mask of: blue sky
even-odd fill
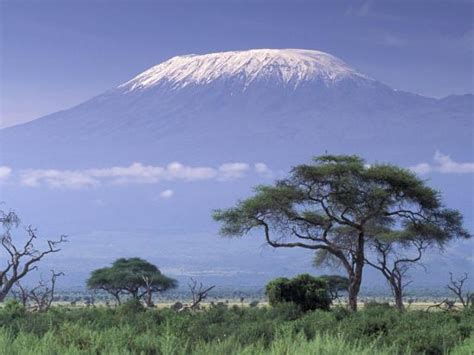
[[[442,97],[453,93],[460,94],[473,91],[473,2],[469,1],[294,1],[176,1],[172,2],[118,1],[49,1],[1,0],[1,126],[7,126],[27,121],[58,110],[70,107],[125,81],[147,68],[175,55],[255,48],[305,48],[326,51],[341,58],[357,69],[393,87],[429,96]]]

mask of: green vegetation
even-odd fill
[[[270,305],[276,305],[290,302],[296,305],[304,312],[318,309],[329,310],[332,301],[328,291],[328,285],[326,281],[312,276],[308,274],[302,274],[292,279],[284,278],[279,278],[268,283],[266,287],[266,292]]]
[[[121,301],[120,295],[126,294],[137,300],[143,299],[148,307],[154,307],[152,302],[153,294],[162,292],[177,287],[177,281],[164,275],[163,275],[156,266],[140,258],[120,258],[113,263],[111,267],[107,267],[95,270],[87,281],[88,288],[95,290],[102,290],[112,295],[120,305]]]
[[[417,311],[399,312],[390,307],[374,304],[357,312],[350,312],[344,308],[336,308],[330,311],[317,310],[303,313],[300,308],[291,303],[279,304],[273,307],[228,307],[224,304],[213,304],[200,311],[178,313],[170,309],[147,309],[132,301],[115,308],[93,307],[79,309],[54,307],[47,312],[27,312],[17,303],[9,303],[0,312],[0,353],[11,354],[103,354],[191,354],[380,354],[469,354],[473,349],[474,313],[472,309],[455,312],[433,312]]]
[[[287,179],[279,181],[273,186],[259,186],[254,196],[238,203],[234,208],[216,211],[214,218],[222,223],[221,234],[228,236],[241,236],[256,230],[263,233],[267,243],[274,248],[304,248],[315,253],[315,265],[328,264],[344,271],[347,276],[327,275],[319,277],[303,274],[290,279],[279,278],[270,282],[265,290],[270,306],[259,307],[256,301],[244,307],[242,296],[240,306],[229,307],[224,303],[202,305],[215,285],[205,286],[192,278],[189,284],[192,304],[176,303],[168,308],[156,309],[152,297],[177,286],[176,280],[163,275],[156,266],[140,258],[118,259],[110,266],[93,271],[86,284],[89,289],[113,296],[118,306],[89,306],[81,308],[54,305],[56,277],[63,274],[52,271],[51,286],[43,283],[30,290],[20,283],[21,279],[36,268],[36,264],[46,255],[60,251],[57,245],[65,241],[63,237],[56,241],[48,241],[48,248],[41,252],[32,245],[36,237],[32,228],[28,229],[28,239],[22,248],[14,244],[10,232],[19,222],[15,214],[0,212],[0,223],[5,229],[0,244],[7,253],[6,267],[0,271],[0,302],[11,294],[17,301],[9,300],[0,311],[0,354],[213,354],[421,354],[474,354],[474,317],[473,294],[466,288],[467,274],[456,279],[451,273],[448,289],[453,292],[462,307],[447,299],[424,310],[405,310],[403,296],[410,267],[420,262],[424,252],[430,248],[441,247],[455,237],[471,237],[462,225],[462,216],[458,211],[445,208],[438,193],[409,171],[390,165],[367,165],[357,156],[322,156],[315,159],[313,164],[296,166]],[[393,293],[395,307],[374,302],[366,304],[362,310],[357,311],[357,301],[365,265],[380,271]],[[341,294],[348,294],[348,307],[339,306],[331,308],[333,301],[340,298]]]
[[[262,233],[266,243],[275,248],[303,248],[316,253],[316,264],[329,262],[345,271],[348,279],[348,303],[352,311],[357,310],[357,299],[360,289],[364,267],[367,263],[366,250],[375,241],[385,241],[381,247],[385,253],[383,265],[372,263],[386,278],[393,292],[398,308],[402,310],[403,286],[407,284],[403,279],[408,268],[407,263],[399,264],[410,257],[403,257],[398,260],[390,260],[406,252],[406,246],[413,242],[417,245],[421,242],[438,247],[457,237],[471,237],[462,226],[462,216],[458,211],[445,208],[442,203],[439,192],[427,186],[425,182],[408,170],[387,164],[368,165],[358,156],[339,156],[325,155],[314,158],[313,164],[305,164],[294,167],[287,179],[277,181],[273,186],[257,186],[255,195],[237,203],[235,207],[215,212],[214,218],[222,223],[221,234],[225,236],[241,236],[256,231]]]
[[[349,286],[349,282],[348,278],[343,276],[337,275],[323,275],[319,277],[319,278],[325,281],[332,301],[337,300],[341,295],[343,293],[347,292]]]

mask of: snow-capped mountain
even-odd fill
[[[288,88],[295,88],[314,82],[321,82],[328,86],[334,85],[344,80],[354,80],[371,81],[368,77],[354,70],[341,60],[333,56],[323,52],[311,50],[291,49],[259,49],[257,50],[224,52],[204,55],[190,55],[174,57],[147,70],[131,80],[119,86],[127,92],[138,90],[144,90],[156,87],[168,87],[179,89],[191,85],[208,85],[218,81],[226,81],[231,80],[243,90],[254,83],[265,81],[273,81],[274,85],[281,85]]]
[[[132,79],[78,106],[46,116],[32,122],[0,131],[4,163],[23,167],[40,166],[67,166],[72,161],[81,166],[125,163],[139,159],[147,161],[164,161],[181,160],[201,162],[251,158],[281,162],[281,154],[285,154],[287,163],[303,160],[320,151],[351,152],[370,156],[373,146],[377,145],[377,151],[404,156],[403,150],[407,148],[411,151],[416,143],[416,151],[426,156],[447,144],[452,145],[460,140],[467,142],[471,139],[473,95],[439,100],[395,90],[359,72],[332,55],[317,51],[290,49],[278,50],[262,49],[175,57],[144,72]],[[446,130],[457,130],[452,136],[446,136]],[[404,137],[404,147],[400,147],[400,136]],[[418,130],[425,130],[421,138]]]
[[[167,180],[156,183],[128,185],[119,184],[81,190],[68,190],[12,184],[0,185],[0,200],[35,219],[27,221],[47,229],[72,235],[93,235],[86,241],[87,253],[97,265],[107,263],[114,257],[143,253],[152,259],[158,248],[171,268],[191,270],[237,267],[250,274],[262,272],[266,279],[276,276],[272,261],[278,256],[280,265],[289,275],[296,270],[311,270],[311,254],[290,251],[268,252],[265,266],[260,260],[261,241],[235,241],[232,248],[224,241],[216,242],[216,228],[210,217],[212,209],[226,207],[250,193],[253,185],[270,181],[294,165],[324,153],[359,154],[368,160],[390,162],[408,167],[429,160],[438,150],[462,161],[473,161],[473,95],[452,96],[442,99],[430,98],[394,89],[356,70],[336,57],[319,51],[292,49],[264,49],[174,57],[153,67],[118,86],[75,107],[46,116],[25,124],[0,130],[0,166],[5,165],[18,172],[40,169],[44,176],[54,177],[59,168],[66,178],[81,182],[112,176],[124,167],[165,177],[182,171],[184,165],[168,163],[177,161],[187,166],[222,167],[218,169],[205,169],[206,174],[217,177],[227,167],[224,163],[266,164],[273,173],[265,177],[223,182],[219,178],[197,184]],[[470,221],[472,182],[468,175],[453,177],[437,175],[433,177],[433,185],[445,193],[448,205],[462,210]],[[229,261],[238,253],[238,261],[230,266]],[[168,200],[161,199],[160,192],[165,189]],[[84,266],[91,261],[84,255]],[[119,244],[114,235],[124,238]],[[404,68],[393,68],[402,74]],[[46,200],[48,208],[41,208]],[[207,235],[197,239],[196,234]]]

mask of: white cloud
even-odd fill
[[[129,166],[95,169],[75,170],[35,169],[25,170],[20,173],[20,184],[32,187],[44,185],[55,188],[79,188],[96,186],[104,183],[113,184],[154,184],[164,181],[186,181],[211,180],[226,181],[236,179],[243,178],[249,169],[249,165],[245,163],[225,163],[216,168],[210,167],[197,167],[187,166],[177,162],[173,162],[165,166],[158,166],[146,165],[136,162]]]
[[[0,166],[0,183],[4,182],[6,180],[10,177],[12,170],[10,167],[6,166]]]
[[[414,166],[410,167],[410,171],[411,170],[416,173],[421,175],[426,174],[432,171],[432,167],[427,163],[421,163]]]
[[[84,172],[79,171],[61,170],[53,170],[55,169],[43,170],[40,169],[36,170],[27,170],[22,172],[20,178],[20,183],[23,185],[33,187],[39,186],[43,183],[51,187],[58,188],[78,188],[90,186],[94,186],[99,184],[99,180],[92,176],[91,176]]]
[[[218,170],[218,180],[224,181],[227,180],[231,180],[235,179],[242,178],[249,169],[249,165],[245,163],[228,163],[221,165]]]
[[[273,171],[264,163],[260,162],[255,164],[254,163],[254,168],[257,174],[258,174],[265,177],[270,178],[274,176],[274,175]]]
[[[168,190],[165,190],[160,193],[160,197],[166,199],[170,198],[174,195],[174,191],[170,189],[166,189]]]
[[[436,151],[433,159],[433,163],[431,164],[424,162],[409,168],[414,172],[421,175],[433,172],[445,173],[447,174],[452,173],[457,174],[474,173],[474,163],[468,162],[461,163],[453,160],[451,158],[449,155],[445,155],[438,151]]]

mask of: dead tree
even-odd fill
[[[467,308],[473,304],[474,293],[468,291],[464,291],[465,284],[468,279],[468,274],[464,272],[464,275],[458,279],[454,279],[453,275],[450,271],[450,283],[446,286],[449,290],[453,292],[464,308]]]
[[[449,311],[454,311],[455,309],[455,302],[451,300],[447,299],[444,299],[444,300],[438,303],[431,305],[428,307],[427,307],[426,311],[430,311],[433,308],[437,308],[444,311],[448,312]]]
[[[198,282],[192,278],[191,277],[191,281],[188,285],[191,293],[192,299],[192,303],[189,305],[185,305],[180,309],[177,311],[180,312],[186,310],[194,310],[199,309],[200,305],[201,302],[207,298],[209,291],[211,291],[215,286],[215,285],[205,288],[204,287],[201,281],[198,286]]]
[[[192,296],[192,303],[190,307],[192,309],[200,308],[199,307],[200,303],[207,298],[208,294],[208,292],[212,290],[215,286],[215,285],[205,288],[203,288],[203,284],[199,282],[199,288],[197,282],[197,281],[193,279],[191,279],[191,283],[189,285]]]
[[[43,312],[41,311],[46,311],[50,308],[55,296],[56,284],[57,277],[65,275],[61,272],[57,273],[51,270],[51,279],[49,283],[40,280],[39,284],[35,287],[29,292],[29,297],[34,305],[32,310]]]
[[[14,299],[18,301],[26,308],[28,304],[30,291],[24,286],[19,282],[16,282],[14,288],[12,288],[11,292],[13,296]]]
[[[0,236],[1,247],[6,255],[6,265],[0,267],[0,302],[2,302],[14,286],[17,283],[30,272],[37,269],[37,263],[42,260],[45,256],[58,252],[61,250],[58,246],[66,241],[66,237],[63,235],[57,240],[47,240],[47,246],[42,250],[36,248],[34,243],[38,238],[35,229],[30,226],[26,228],[27,237],[25,243],[16,243],[12,236],[12,229],[19,227],[20,220],[14,212],[6,213],[0,210],[0,225],[1,223],[5,231]]]

